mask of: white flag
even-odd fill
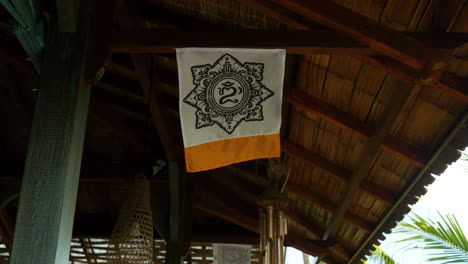
[[[279,133],[281,124],[281,114],[282,92],[284,74],[285,50],[245,49],[177,48],[180,101],[180,115],[184,142],[187,171],[191,172],[207,170],[220,167],[239,162],[261,158],[280,157]]]
[[[213,250],[214,264],[251,264],[251,250],[252,246],[248,245],[224,244],[213,244]]]

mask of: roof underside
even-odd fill
[[[291,174],[285,189],[289,202],[285,213],[288,217],[288,244],[313,255],[321,255],[326,263],[345,263],[358,260],[409,211],[408,205],[416,203],[416,197],[425,194],[425,187],[433,181],[431,174],[439,174],[460,156],[457,150],[467,147],[468,135],[466,125],[467,101],[465,97],[450,93],[436,85],[417,85],[409,79],[420,78],[420,72],[416,72],[416,77],[402,68],[376,59],[380,54],[366,48],[287,52],[285,91],[281,136],[284,155],[292,160]],[[138,54],[123,51],[122,46],[114,48],[103,76],[92,88],[75,221],[73,249],[81,254],[80,263],[87,263],[99,254],[87,247],[109,237],[131,179],[151,162],[171,155],[180,156],[183,148],[179,122],[167,120],[178,120],[178,85],[176,61],[173,50],[152,53],[133,47]],[[267,161],[258,160],[191,175],[192,241],[211,242],[257,243],[257,197],[263,191],[268,181],[266,173]],[[128,33],[128,29],[170,29],[174,31],[215,32],[213,39],[226,31],[242,38],[242,30],[278,30],[268,35],[272,41],[303,27],[286,19],[237,1],[139,0],[134,9],[117,6],[114,31]],[[19,182],[26,153],[38,79],[16,40],[9,33],[9,20],[4,18],[0,23],[0,97],[0,115],[4,124],[0,132],[0,187],[10,188]],[[425,44],[439,45],[436,39],[429,37],[445,32],[468,32],[468,5],[466,1],[396,0],[335,0],[338,4],[396,31],[427,32]],[[451,54],[446,75],[466,81],[468,73],[468,46],[460,45],[440,47]],[[17,206],[12,205],[0,215],[0,239],[6,247],[0,251],[9,251]],[[152,195],[160,201],[162,214],[168,210],[167,171],[152,179]],[[307,22],[307,32],[319,31],[330,37],[328,26]],[[355,177],[362,167],[366,168],[362,179],[355,184]],[[333,241],[331,248],[318,240],[324,239]],[[129,9],[134,11],[134,17],[125,14]],[[340,210],[344,210],[341,219],[336,219]],[[394,95],[399,93],[405,95],[403,100]],[[354,183],[356,191],[348,197]],[[197,43],[192,33],[190,43]]]

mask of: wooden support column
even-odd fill
[[[78,13],[80,2],[79,0],[56,0],[57,13],[59,28],[60,32],[76,32],[77,28],[77,23]],[[101,2],[100,0],[96,2]]]
[[[24,172],[16,224],[11,263],[16,264],[33,264],[68,263],[75,207],[88,108],[90,88],[81,77],[85,45],[85,34],[71,33],[58,33],[56,28],[49,31],[39,84],[39,89]]]
[[[190,244],[189,237],[190,230],[187,230],[186,220],[191,217],[187,213],[187,176],[183,169],[181,170],[176,162],[169,162],[169,180],[170,198],[169,229],[169,238],[165,240],[167,241],[166,256],[166,263],[171,264],[180,264],[188,251]]]
[[[169,206],[167,206],[168,199],[167,187],[167,183],[162,186],[157,186],[152,184],[150,193],[151,203],[153,222],[153,226],[160,236],[160,237],[166,241],[169,239],[169,224],[170,226],[169,219]],[[165,198],[166,199],[161,199],[161,196]]]

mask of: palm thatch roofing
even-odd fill
[[[216,0],[140,0],[134,1],[116,1],[115,15],[93,16],[93,25],[97,25],[90,38],[89,78],[94,79],[96,70],[104,66],[105,72],[92,87],[70,261],[74,263],[97,263],[106,261],[105,253],[98,248],[109,236],[132,177],[156,160],[182,156],[183,145],[178,117],[178,80],[174,48],[187,46],[266,47],[287,48],[285,92],[281,133],[283,154],[292,161],[291,173],[284,190],[289,202],[285,212],[288,219],[288,234],[286,244],[320,258],[327,263],[355,263],[365,256],[410,209],[434,179],[432,175],[442,173],[448,164],[459,158],[459,151],[468,145],[467,115],[468,89],[468,4],[463,0],[445,1],[423,0],[346,0],[301,2],[297,0],[254,1]],[[257,244],[258,220],[256,199],[268,186],[267,162],[260,159],[189,176],[188,202],[191,214],[189,218],[192,263],[211,263],[209,242]],[[10,18],[2,9],[0,25],[0,113],[3,123],[0,133],[0,190],[10,190],[19,183],[26,154],[38,78],[20,46],[9,32]],[[0,260],[8,259],[17,207],[13,203],[0,214]],[[167,215],[169,208],[168,172],[164,171],[151,179],[155,215]],[[101,31],[109,18],[115,17],[108,32]],[[156,263],[164,263],[163,257],[155,257]],[[164,231],[154,235],[161,239]]]

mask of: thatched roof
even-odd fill
[[[422,47],[422,56],[426,50],[448,56],[448,65],[436,81],[427,80],[427,75],[434,77],[434,70],[426,65],[419,69],[416,62],[402,62],[400,58],[382,54],[381,46],[369,48],[361,39],[351,40],[352,32],[325,25],[323,20],[306,19],[285,3],[296,1],[272,1],[269,11],[262,7],[261,1],[136,0],[134,8],[117,6],[111,58],[105,62],[106,74],[93,85],[76,215],[74,235],[83,246],[88,237],[108,238],[127,189],[128,181],[149,162],[172,155],[180,156],[182,149],[180,124],[171,120],[178,117],[178,98],[177,69],[173,47],[203,43],[222,43],[222,40],[198,40],[196,33],[215,32],[210,36],[228,36],[222,32],[233,33],[232,41],[223,44],[242,46],[242,41],[255,44],[252,40],[235,39],[262,33],[258,46],[269,47],[269,42],[288,49],[281,137],[283,154],[292,160],[292,170],[285,190],[289,203],[285,213],[288,217],[289,240],[285,242],[310,254],[319,255],[328,263],[349,263],[360,260],[408,211],[434,179],[432,174],[439,174],[460,155],[458,151],[468,146],[466,80],[468,73],[466,35],[453,33],[468,33],[468,6],[465,1],[369,0],[336,0],[337,4],[395,31],[388,31],[404,40],[408,37]],[[265,161],[252,161],[207,172],[190,175],[193,241],[202,242],[218,241],[255,243],[258,228],[256,198],[264,189],[268,181]],[[0,174],[0,185],[6,186],[21,176],[21,167],[26,151],[33,107],[35,78],[23,61],[24,55],[10,36],[4,34],[10,49],[15,49],[17,60],[1,60],[0,116],[7,123],[0,131],[0,161],[4,169]],[[161,213],[168,209],[167,172],[152,180],[153,195],[162,203]],[[306,46],[322,37],[344,46],[313,48]],[[90,259],[100,254],[84,250],[78,244],[73,247]],[[148,97],[147,86],[150,82],[154,86],[157,99]],[[428,53],[427,59],[416,54],[411,58],[422,58],[429,64],[439,58]],[[14,222],[15,206],[5,213]],[[193,259],[192,263],[210,263]],[[263,30],[253,34],[249,30]]]

